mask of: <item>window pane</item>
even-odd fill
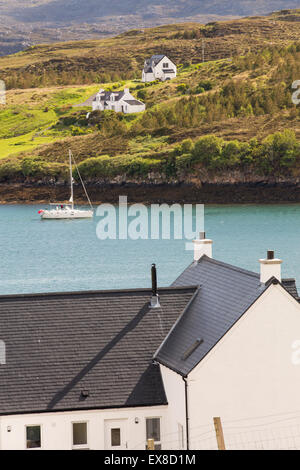
[[[41,447],[41,431],[40,426],[27,426],[26,429],[26,442],[27,448],[37,448]]]
[[[147,440],[149,439],[153,439],[156,441],[160,441],[160,418],[147,418],[146,421],[146,426]]]
[[[73,445],[86,445],[87,443],[87,423],[73,423]]]
[[[120,428],[114,428],[112,429],[111,430],[111,446],[120,446],[121,444],[121,432]]]

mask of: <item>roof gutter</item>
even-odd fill
[[[189,442],[189,417],[188,398],[188,384],[187,379],[186,377],[182,377],[183,380],[185,384],[185,406],[186,424],[186,450],[189,450],[190,443]]]

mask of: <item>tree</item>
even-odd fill
[[[208,135],[201,138],[196,141],[192,154],[195,161],[198,161],[202,163],[207,167],[214,166],[218,159],[220,159],[222,150],[223,140],[213,135]]]

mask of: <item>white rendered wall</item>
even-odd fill
[[[89,449],[100,450],[105,449],[105,420],[127,420],[126,433],[127,448],[144,450],[146,441],[146,417],[160,417],[162,438],[167,434],[171,432],[168,425],[167,418],[167,406],[162,406],[158,407],[149,407],[88,411],[46,413],[38,414],[22,415],[0,416],[0,450],[22,450],[26,449],[25,425],[41,425],[41,431],[42,449],[53,450],[72,450],[72,422],[78,422],[83,421],[88,423],[88,444]],[[139,422],[135,423],[136,417]],[[11,429],[9,433],[7,429]]]
[[[189,375],[189,397],[191,448],[212,448],[217,446],[213,431],[213,417],[222,417],[225,439],[228,448],[300,448],[300,306],[279,284],[270,286],[248,311],[219,342],[214,348]],[[211,433],[203,434],[211,429]]]
[[[163,381],[168,402],[167,419],[168,425],[171,430],[169,435],[165,436],[165,441],[163,447],[164,449],[173,450],[186,449],[186,424],[185,401],[185,385],[181,376],[164,366],[160,365]],[[179,436],[178,428],[178,424],[182,425],[184,430],[183,434],[184,446],[182,447]]]
[[[158,79],[165,80],[165,75],[163,72],[163,65],[164,63],[168,63],[168,69],[173,69],[175,72],[177,72],[177,68],[173,62],[169,59],[166,57],[163,58],[155,67],[154,73],[155,77],[155,79]],[[176,74],[177,73],[173,74],[169,74],[168,77],[174,76],[172,78],[176,78]]]

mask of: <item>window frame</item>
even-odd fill
[[[158,441],[154,440],[154,447],[156,447],[156,445],[160,446],[160,449],[154,449],[157,450],[162,450],[162,427],[161,425],[162,421],[162,417],[160,416],[149,416],[145,417],[145,426],[146,440],[145,438],[146,444],[146,450],[147,448],[147,444],[148,440],[147,433],[147,420],[148,420],[158,419],[159,421],[160,440]]]
[[[110,446],[112,449],[117,447],[117,448],[122,446],[122,428],[120,427],[111,427],[110,430]],[[116,429],[117,429],[121,432],[119,434],[120,440],[120,444],[116,445],[113,445],[112,442],[112,431]]]
[[[89,448],[89,421],[87,420],[82,420],[80,421],[72,421],[71,424],[71,448],[74,450],[88,450]],[[74,436],[73,425],[75,424],[86,424],[86,432],[87,440],[86,444],[77,444],[79,445],[74,444]]]
[[[43,430],[42,424],[25,424],[25,449],[28,450],[41,450],[42,448],[43,439],[43,435],[42,428]],[[38,447],[27,447],[27,428],[31,428],[29,427],[39,427],[40,429],[40,446]]]

